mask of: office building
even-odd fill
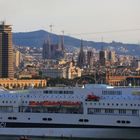
[[[12,32],[11,32],[12,30],[11,25],[6,25],[3,21],[0,25],[0,78],[14,78],[13,65],[13,56],[12,41]]]

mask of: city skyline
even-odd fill
[[[49,31],[51,30],[49,26],[52,24],[52,32],[59,34],[62,34],[62,30],[67,35],[73,36],[77,38],[83,38],[89,40],[100,41],[102,37],[104,42],[111,42],[112,40],[130,43],[136,43],[140,42],[140,21],[139,17],[140,9],[139,10],[140,0],[105,0],[107,1],[99,0],[79,0],[75,1],[73,0],[69,1],[63,0],[41,0],[41,3],[39,0],[33,1],[35,0],[11,0],[13,1],[5,0],[0,0],[1,9],[0,10],[0,14],[1,20],[5,20],[9,24],[13,24],[13,32],[23,32],[39,30],[41,29]]]

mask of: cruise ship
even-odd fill
[[[58,137],[71,138],[107,139],[140,139],[140,88],[136,87],[115,87],[107,85],[100,85],[88,84],[83,87],[50,87],[43,89],[37,89],[31,88],[27,90],[7,91],[9,90],[0,89],[0,135],[23,136],[21,135],[32,136],[56,138]]]

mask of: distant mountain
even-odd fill
[[[59,41],[59,36],[55,34],[51,34],[48,32],[43,30],[39,30],[37,31],[29,32],[25,32],[13,33],[13,44],[16,45],[21,46],[38,47],[42,47],[42,45],[45,39],[47,39],[48,34],[52,35],[51,36],[51,39],[53,43],[58,43]],[[85,46],[93,47],[97,49],[105,48],[109,48],[113,49],[117,51],[117,53],[122,54],[128,54],[133,55],[140,56],[140,46],[136,44],[126,44],[119,42],[112,41],[111,43],[100,42],[96,42],[92,41],[83,40],[84,47]],[[67,48],[80,47],[81,40],[73,37],[68,36],[64,36],[64,39],[65,45]]]

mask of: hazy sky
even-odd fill
[[[140,42],[140,0],[0,0],[0,20],[6,20],[6,24],[13,24],[13,31],[16,32],[28,31],[32,31],[40,29],[44,29],[50,31],[49,25],[52,24],[54,25],[53,30],[54,33],[61,34],[61,31],[64,30],[65,34],[80,38],[97,41],[101,41],[102,36],[104,41],[110,41],[114,40],[132,43],[136,43]],[[137,30],[128,31],[120,32],[112,32],[106,33],[109,31],[113,31],[124,30],[126,29],[139,29]],[[105,33],[97,33],[95,32],[107,32]],[[81,34],[82,33],[88,33],[86,34]],[[92,33],[94,34],[87,34]],[[75,35],[79,34],[81,35]]]

